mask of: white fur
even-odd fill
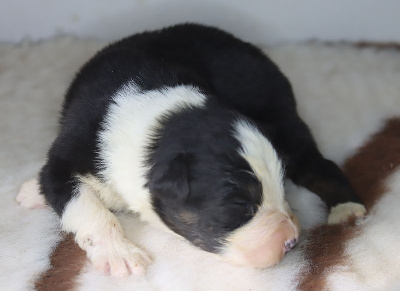
[[[328,217],[328,224],[336,224],[340,223],[345,222],[351,217],[353,216],[357,218],[360,217],[364,216],[366,213],[366,208],[362,205],[358,203],[348,202],[347,203],[343,203],[336,206],[332,208],[330,213]]]
[[[277,210],[288,215],[288,209],[284,199],[283,174],[282,165],[275,150],[269,141],[260,133],[256,127],[243,120],[238,120],[235,125],[235,134],[237,139],[241,144],[241,148],[239,152],[249,163],[258,179],[261,181],[263,193],[262,203],[261,208],[272,210]]]
[[[143,274],[147,266],[150,262],[148,255],[126,239],[124,235],[118,219],[104,206],[91,187],[82,183],[76,190],[75,196],[67,205],[61,218],[63,231],[71,232],[75,235],[75,239],[79,246],[86,251],[95,268],[115,276],[125,276],[131,273],[136,274]]]
[[[78,177],[81,182],[91,187],[91,188],[101,201],[107,209],[118,211],[130,209],[126,203],[121,196],[121,195],[112,189],[95,177],[91,175],[87,175],[85,176],[80,176]]]

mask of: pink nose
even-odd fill
[[[292,249],[298,244],[298,240],[296,238],[292,238],[294,239],[288,240],[284,243],[284,252],[285,254],[289,252]]]

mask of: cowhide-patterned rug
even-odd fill
[[[144,277],[112,278],[95,272],[71,237],[60,232],[57,218],[50,209],[25,209],[17,204],[15,197],[22,182],[35,176],[44,161],[46,151],[56,134],[58,113],[64,92],[74,73],[93,53],[103,46],[102,42],[63,37],[38,43],[0,44],[0,230],[0,290],[7,290],[146,290],[390,290],[400,290],[400,50],[394,46],[307,43],[303,44],[277,46],[266,50],[292,82],[298,101],[299,112],[310,126],[323,153],[343,166],[354,187],[367,206],[369,213],[366,218],[335,226],[326,226],[326,210],[322,202],[313,194],[288,182],[286,186],[288,199],[300,218],[303,228],[301,243],[276,266],[262,271],[234,266],[218,261],[212,256],[193,247],[185,241],[144,224],[135,215],[121,213],[119,217],[130,239],[144,248],[152,255],[154,262]]]

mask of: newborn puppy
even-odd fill
[[[277,263],[298,241],[299,227],[285,199],[283,186],[284,168],[288,178],[318,194],[332,209],[330,222],[339,222],[353,215],[364,215],[365,211],[338,167],[320,154],[308,128],[298,116],[291,87],[288,81],[275,65],[257,48],[217,29],[193,24],[185,24],[131,36],[103,49],[82,68],[68,90],[63,107],[59,134],[49,150],[47,162],[40,172],[39,187],[48,204],[60,215],[63,229],[74,234],[77,242],[86,252],[95,267],[113,275],[126,275],[130,273],[142,273],[150,261],[148,255],[125,238],[121,226],[112,211],[127,210],[139,213],[142,219],[185,238],[203,250],[214,253],[235,264],[263,268]]]

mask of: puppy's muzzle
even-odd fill
[[[276,264],[291,250],[298,244],[299,236],[299,229],[297,219],[292,215],[288,215],[278,212],[273,213],[267,213],[259,215],[252,220],[249,224],[235,231],[227,240],[226,247],[222,253],[222,257],[226,260],[234,264],[259,268],[265,268]]]

